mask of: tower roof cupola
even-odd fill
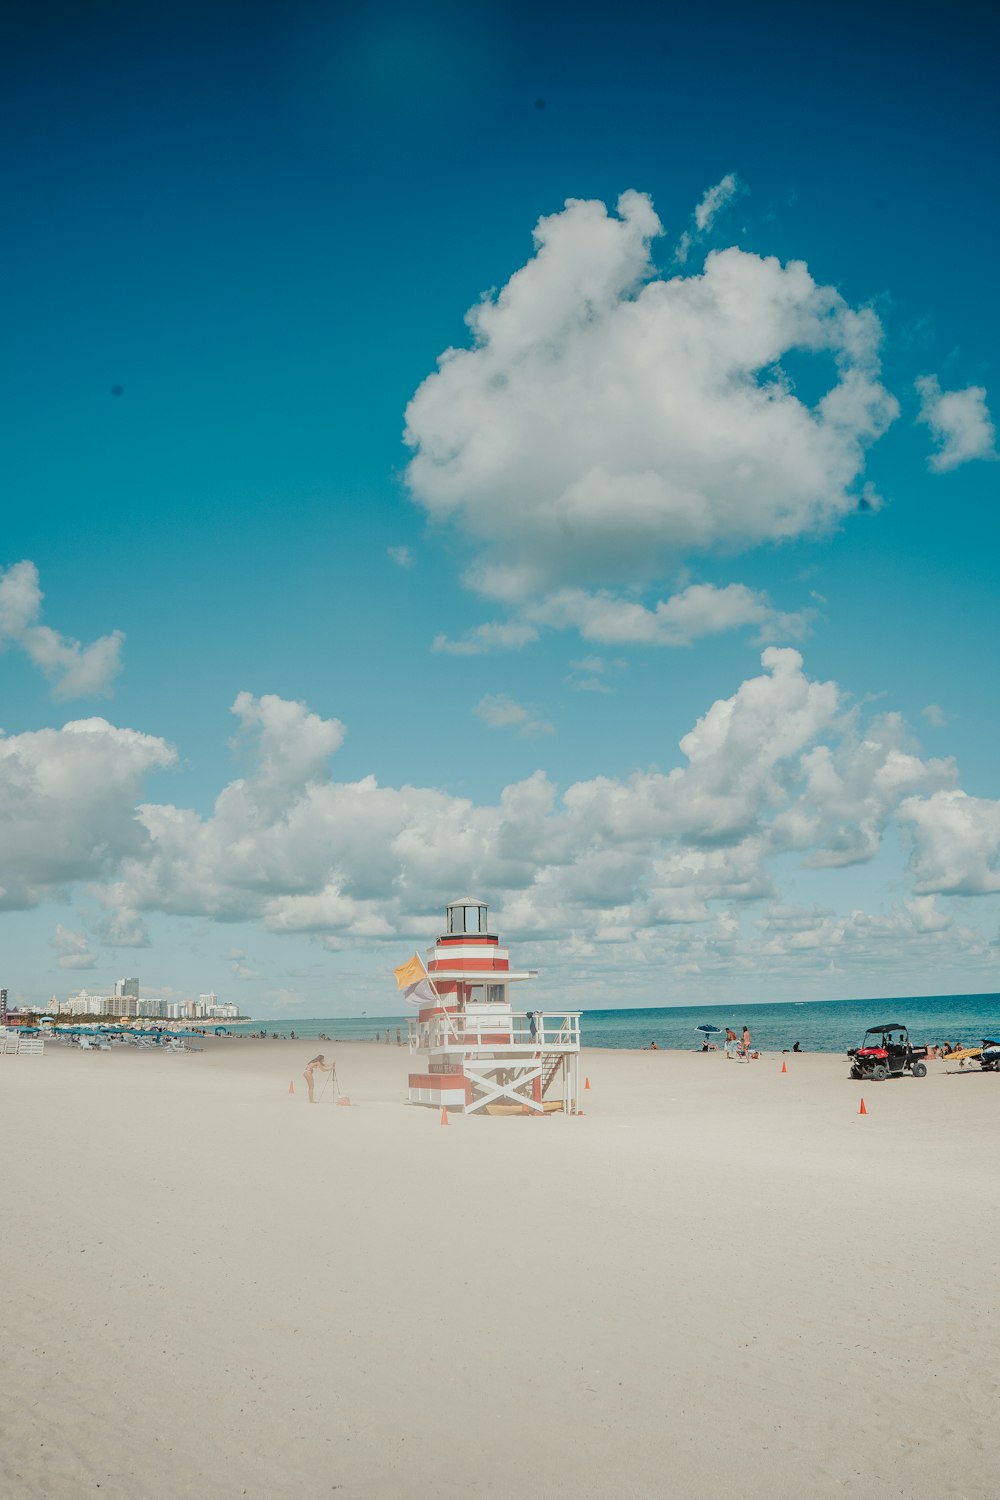
[[[482,935],[488,933],[487,907],[485,903],[474,898],[468,897],[447,904],[447,932],[448,936],[461,934]]]

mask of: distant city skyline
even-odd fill
[[[209,992],[181,1001],[167,1001],[158,997],[139,997],[137,979],[117,980],[110,991],[89,991],[84,987],[63,1001],[52,996],[48,1001],[22,1005],[16,1009],[36,1014],[59,1017],[68,1016],[103,1016],[121,1019],[146,1019],[232,1020],[240,1017],[239,1007],[232,1001],[219,1002],[217,994]]]
[[[313,7],[281,7],[71,11],[21,15],[0,63],[13,275],[3,367],[5,536],[0,555],[0,899],[3,979],[11,1005],[39,1003],[68,983],[139,971],[168,1006],[214,990],[261,1019],[381,1014],[394,1006],[393,966],[435,941],[449,899],[481,896],[516,963],[538,969],[538,1003],[596,1007],[979,992],[998,989],[1000,846],[996,433],[998,317],[990,270],[997,234],[995,20],[959,3],[927,27],[876,11],[679,13],[626,5],[603,19],[564,7]]]

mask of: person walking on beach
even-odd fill
[[[307,1086],[308,1094],[308,1101],[311,1103],[315,1102],[314,1095],[314,1075],[316,1071],[334,1072],[334,1065],[326,1065],[323,1053],[319,1054],[308,1062],[304,1071],[303,1076]]]
[[[751,1039],[751,1032],[745,1023],[742,1033],[742,1056],[748,1063],[750,1059]]]

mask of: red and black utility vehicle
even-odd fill
[[[850,1076],[854,1079],[867,1079],[880,1081],[907,1073],[916,1078],[923,1078],[927,1074],[926,1059],[929,1051],[926,1046],[914,1046],[910,1043],[906,1026],[901,1023],[884,1023],[868,1028],[861,1047],[847,1052],[851,1067]]]

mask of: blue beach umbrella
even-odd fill
[[[702,1024],[695,1028],[697,1031],[708,1034],[720,1033],[722,1029],[719,1027],[712,1024]]]

